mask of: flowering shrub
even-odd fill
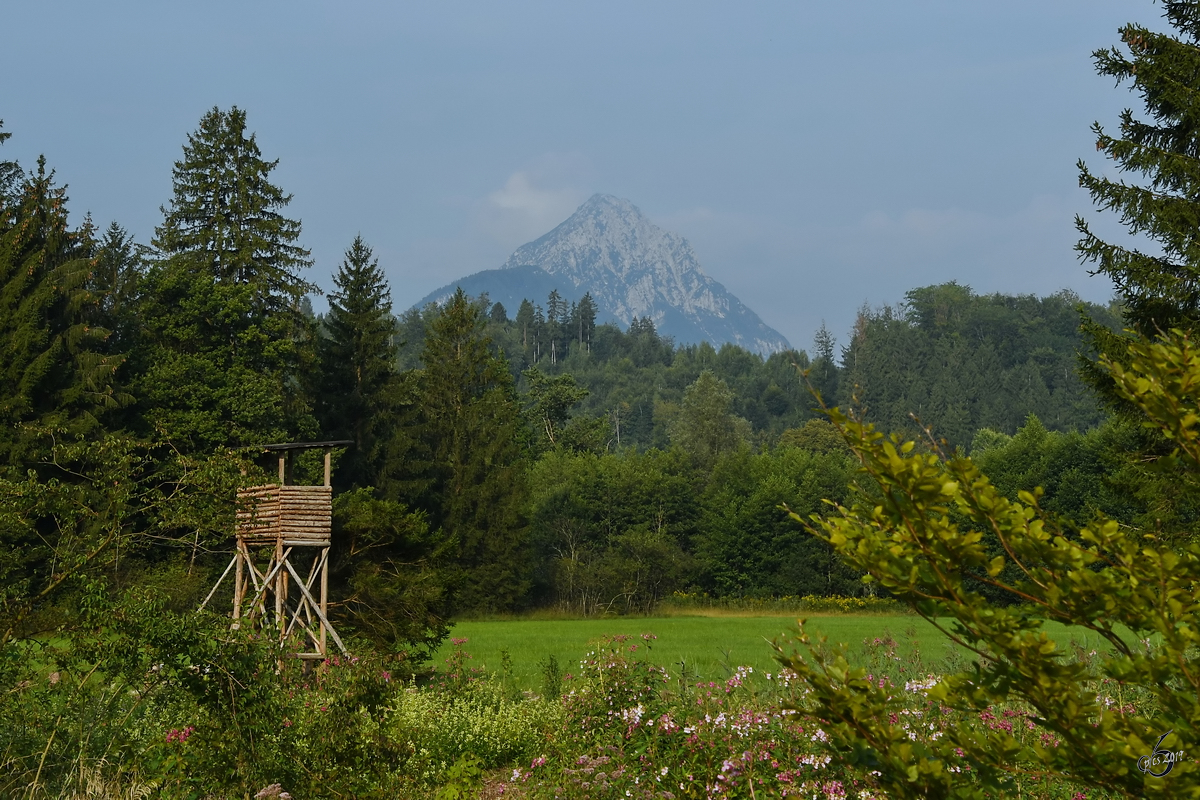
[[[436,674],[436,685],[451,694],[460,694],[466,691],[480,680],[483,676],[482,668],[470,666],[469,662],[474,658],[462,647],[470,640],[463,637],[455,637],[450,640],[453,648],[450,655],[445,661],[445,669]]]
[[[604,636],[580,663],[580,674],[564,700],[567,715],[579,725],[567,731],[568,738],[576,734],[585,740],[618,722],[628,723],[632,715],[641,716],[658,712],[662,697],[659,688],[667,681],[666,671],[636,656],[639,649],[648,651],[655,635],[647,633],[638,638],[627,635]]]
[[[560,729],[545,741],[545,756],[505,771],[502,783],[528,797],[573,800],[612,798],[760,798],[771,797],[872,799],[885,797],[878,768],[851,757],[822,722],[796,712],[812,691],[794,670],[759,671],[747,666],[736,667],[721,681],[693,681],[641,660],[649,635],[644,639],[610,636],[595,645],[567,683]],[[1036,727],[1030,708],[1017,705],[996,706],[975,714],[962,713],[936,698],[942,665],[927,664],[916,651],[901,655],[896,640],[886,636],[865,642],[864,662],[873,665],[863,681],[888,702],[891,712],[879,722],[912,747],[929,746],[962,729],[997,730],[1048,749],[1062,744]],[[1097,800],[1109,795],[1080,792],[1068,782],[1042,775],[1019,780],[1021,796],[1049,800]],[[973,764],[962,751],[944,763],[946,771],[971,780]]]
[[[790,672],[756,674],[752,667],[738,667],[722,682],[693,682],[648,663],[640,657],[654,639],[651,633],[641,637],[609,636],[597,643],[580,664],[580,674],[570,679],[571,688],[563,700],[565,729],[551,743],[550,758],[514,772],[512,780],[521,783],[529,795],[560,798],[795,797],[871,797],[867,782],[847,782],[826,746],[827,737],[819,729],[801,724],[797,716],[783,707],[783,701],[796,688]]]

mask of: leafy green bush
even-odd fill
[[[410,755],[407,768],[410,777],[430,785],[441,779],[454,764],[470,755],[481,768],[492,768],[537,756],[550,735],[562,726],[563,712],[560,703],[535,700],[513,700],[497,682],[479,681],[460,693],[452,694],[413,687],[396,695],[389,707],[386,724],[389,736]]]

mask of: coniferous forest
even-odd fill
[[[269,150],[241,108],[209,110],[185,139],[155,233],[146,242],[71,207],[66,181],[49,163],[0,163],[0,693],[0,791],[27,796],[118,796],[231,796],[284,797],[279,781],[315,796],[468,796],[488,768],[509,767],[552,739],[575,797],[601,796],[635,773],[581,774],[621,760],[636,738],[643,766],[677,730],[667,700],[712,711],[750,677],[740,670],[693,699],[684,663],[677,696],[653,694],[668,677],[634,658],[622,639],[606,640],[580,666],[603,691],[565,687],[562,665],[548,660],[538,703],[504,681],[479,691],[460,648],[443,671],[431,663],[456,621],[536,612],[574,619],[647,616],[681,596],[718,603],[818,597],[907,604],[932,621],[955,615],[964,647],[988,646],[971,713],[1005,701],[1022,665],[1035,663],[1050,690],[1022,690],[1022,720],[1095,689],[1038,661],[1032,632],[1045,618],[1076,625],[1096,598],[1136,605],[1130,585],[1089,583],[1136,562],[1118,531],[1146,530],[1171,573],[1194,538],[1196,420],[1179,409],[1194,396],[1194,311],[1179,286],[1156,288],[1153,259],[1112,249],[1082,228],[1081,254],[1118,279],[1119,297],[1103,308],[1070,295],[983,295],[958,282],[914,288],[892,305],[861,310],[852,330],[839,334],[822,326],[806,348],[763,357],[732,345],[680,343],[658,334],[651,319],[598,325],[592,299],[527,298],[516,310],[459,292],[440,305],[395,309],[387,279],[405,266],[379,263],[366,230],[347,243],[341,264],[314,264]],[[233,589],[217,585],[233,551],[238,489],[273,479],[264,444],[335,441],[328,614],[355,656],[315,667],[286,662],[272,644],[228,624]],[[811,661],[780,654],[787,675],[813,688],[804,712],[846,743],[889,717],[884,680],[858,674],[818,646]],[[887,785],[898,796],[940,796],[941,767],[901,779],[896,743],[875,738],[852,791]],[[393,731],[459,715],[507,720],[523,736],[464,753],[451,728],[404,740]],[[740,796],[762,750],[691,763],[713,796]],[[987,743],[948,733],[944,744],[974,753],[981,785],[1008,792]],[[1011,757],[1056,764],[1055,781],[1093,779],[1042,740]],[[1141,228],[1192,258],[1168,211],[1150,208]],[[1099,202],[1144,208],[1081,167],[1082,180]],[[294,481],[319,484],[324,466],[316,450],[288,465]],[[1064,712],[1042,725],[1064,739],[1080,726]],[[1091,626],[1120,652],[1125,642],[1107,621]],[[776,787],[798,781],[816,751],[796,751],[797,771]],[[845,796],[852,772],[840,773],[824,795]],[[1133,159],[1116,140],[1098,136],[1112,159]],[[1143,56],[1148,34],[1131,29],[1125,41]],[[1121,552],[1106,562],[1088,555],[1094,542]],[[569,718],[581,740],[547,734]],[[1121,62],[1098,56],[1100,69],[1130,77]],[[319,274],[333,286],[313,313]],[[753,723],[788,727],[781,712]],[[942,693],[947,715],[967,707]],[[1119,797],[1124,777],[1099,784]],[[591,736],[617,743],[592,753]],[[943,747],[930,738],[920,759]]]

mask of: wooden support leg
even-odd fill
[[[319,651],[323,656],[327,656],[327,626],[326,621],[328,617],[327,605],[328,587],[328,557],[330,548],[326,547],[322,550],[320,562],[320,600],[319,600],[321,619]]]
[[[240,549],[235,552],[235,558],[237,559],[235,573],[235,584],[232,616],[235,621],[235,625],[241,624],[237,622],[241,616],[241,608],[244,597],[246,576],[244,574],[243,557]]]
[[[274,588],[275,594],[275,617],[279,630],[279,638],[281,645],[286,627],[284,615],[286,603],[286,590],[285,573],[284,569],[279,569],[276,575]],[[278,541],[275,550],[275,560],[277,565],[282,564],[284,558],[282,541]]]
[[[275,593],[275,601],[276,619],[278,626],[278,638],[281,654],[278,663],[278,669],[281,673],[284,668],[284,662],[282,656],[282,650],[285,640],[287,627],[286,622],[286,592],[287,588],[285,570],[281,568],[277,572],[274,585]],[[277,565],[284,566],[286,557],[283,552],[282,540],[279,540],[276,545],[275,556]]]
[[[215,594],[237,561],[238,557],[235,555],[234,560],[231,561],[217,582],[201,604],[199,610],[203,610]]]

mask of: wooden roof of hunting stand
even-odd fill
[[[235,628],[245,625],[277,636],[282,649],[297,644],[296,658],[323,659],[327,656],[327,640],[331,638],[343,654],[348,651],[328,619],[328,565],[332,521],[331,450],[352,445],[350,440],[270,444],[254,448],[278,458],[278,482],[238,489],[234,557],[200,608],[205,606],[231,571],[235,574],[232,616]],[[293,454],[310,449],[324,449],[324,482],[319,486],[291,484]]]

